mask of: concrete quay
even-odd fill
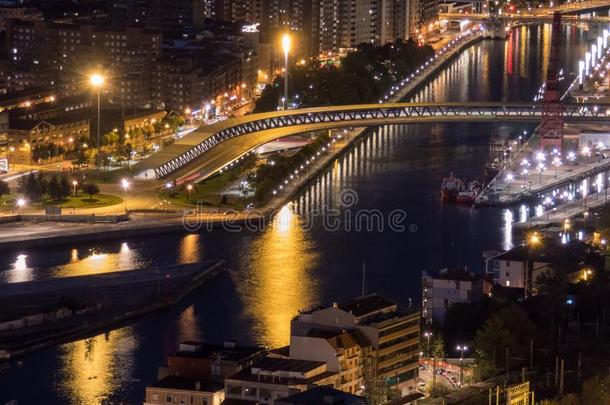
[[[73,311],[70,316],[0,331],[0,361],[15,358],[54,345],[93,335],[126,322],[135,317],[174,305],[188,294],[222,271],[222,261],[206,261],[199,263],[161,267],[142,270],[132,270],[109,273],[51,279],[20,283],[4,284],[0,292],[0,304],[5,310],[2,321],[18,319],[24,315],[23,311],[48,311],[49,307],[58,306],[61,296],[81,304],[84,309]]]
[[[86,242],[117,239],[166,233],[184,233],[193,231],[192,227],[185,227],[185,223],[199,223],[199,230],[207,230],[222,229],[228,222],[232,225],[256,225],[259,229],[261,221],[266,224],[271,217],[330,165],[334,160],[353,147],[367,131],[367,127],[350,130],[325,153],[318,158],[308,171],[283,188],[282,192],[270,200],[265,206],[250,212],[225,212],[211,213],[207,212],[162,214],[130,214],[130,221],[108,224],[20,223],[22,222],[0,225],[0,251],[79,242]],[[445,48],[454,38],[437,44],[437,56],[426,66],[406,82],[404,86],[390,93],[388,88],[388,102],[395,102],[408,97],[424,85],[443,67],[462,51],[482,39],[482,32],[476,30],[455,40],[449,49]]]

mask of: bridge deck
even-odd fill
[[[220,122],[199,128],[157,154],[139,163],[134,169],[139,173],[154,171],[154,178],[179,178],[199,172],[202,177],[207,177],[225,165],[251,150],[267,142],[290,135],[324,129],[392,124],[432,122],[479,122],[508,121],[535,122],[540,120],[542,113],[541,104],[535,104],[496,102],[455,102],[451,103],[397,103],[333,106],[311,108],[249,115]],[[610,118],[610,106],[584,106],[580,104],[564,105],[564,113],[567,121],[578,122],[608,122]]]

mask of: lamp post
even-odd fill
[[[459,345],[458,344],[457,349],[460,353],[460,386],[464,385],[463,384],[463,358],[464,352],[468,350],[468,347],[464,345]]]
[[[432,332],[424,332],[424,337],[426,337],[427,341],[427,357],[431,356],[430,355],[430,337],[432,336]]]
[[[124,178],[121,181],[121,187],[123,188],[124,192],[124,207],[126,214],[127,212],[127,191],[129,188],[130,184],[128,180]]]
[[[192,184],[188,184],[186,187],[187,191],[187,202],[190,202],[190,194],[193,188],[193,185]]]
[[[100,116],[100,105],[101,91],[103,84],[104,86],[105,79],[100,73],[95,73],[90,76],[90,83],[93,88],[97,90],[97,144],[96,163],[96,167],[98,178],[100,173],[100,130],[101,123]]]
[[[78,196],[77,195],[77,190],[78,182],[75,180],[72,181],[72,182],[74,193],[74,197]]]
[[[284,89],[284,98],[283,109],[287,111],[288,103],[288,55],[290,50],[291,44],[291,36],[287,33],[282,36],[282,47],[284,52],[285,60],[285,66]]]
[[[24,198],[19,198],[18,200],[17,198],[16,205],[19,213],[24,206],[25,208],[26,202]]]

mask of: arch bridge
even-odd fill
[[[396,124],[420,123],[475,122],[526,122],[537,123],[541,121],[543,110],[542,103],[474,102],[454,102],[450,103],[399,103],[329,106],[248,115],[200,127],[154,155],[138,163],[134,168],[137,178],[181,182],[203,180],[233,161],[264,144],[287,136],[319,130]],[[610,105],[563,104],[564,121],[574,123],[610,123]]]

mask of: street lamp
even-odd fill
[[[187,191],[187,202],[191,201],[190,200],[190,194],[193,188],[193,185],[192,184],[188,184],[186,187]]]
[[[19,198],[16,202],[16,203],[18,210],[22,209],[26,204],[26,203],[25,199],[21,198]]]
[[[282,36],[282,46],[284,53],[285,59],[285,63],[284,98],[284,110],[287,110],[288,102],[288,56],[291,46],[291,36],[287,33]]]
[[[72,182],[74,193],[74,197],[78,196],[77,195],[77,190],[78,182],[75,180],[72,181]]]
[[[129,189],[130,185],[129,181],[126,179],[124,177],[121,181],[121,187],[123,188],[124,194],[124,207],[126,214],[127,212],[127,190]]]
[[[427,355],[429,358],[430,354],[430,337],[433,335],[432,332],[424,332],[424,337],[426,337],[427,341]]]
[[[463,384],[463,358],[464,352],[468,350],[468,347],[464,345],[459,345],[458,344],[457,349],[460,353],[460,386],[464,385]]]
[[[99,73],[93,73],[90,77],[90,83],[93,88],[97,91],[97,145],[96,162],[96,168],[99,179],[100,165],[100,128],[101,124],[100,111],[100,106],[101,90],[104,84],[105,80],[104,76]]]

